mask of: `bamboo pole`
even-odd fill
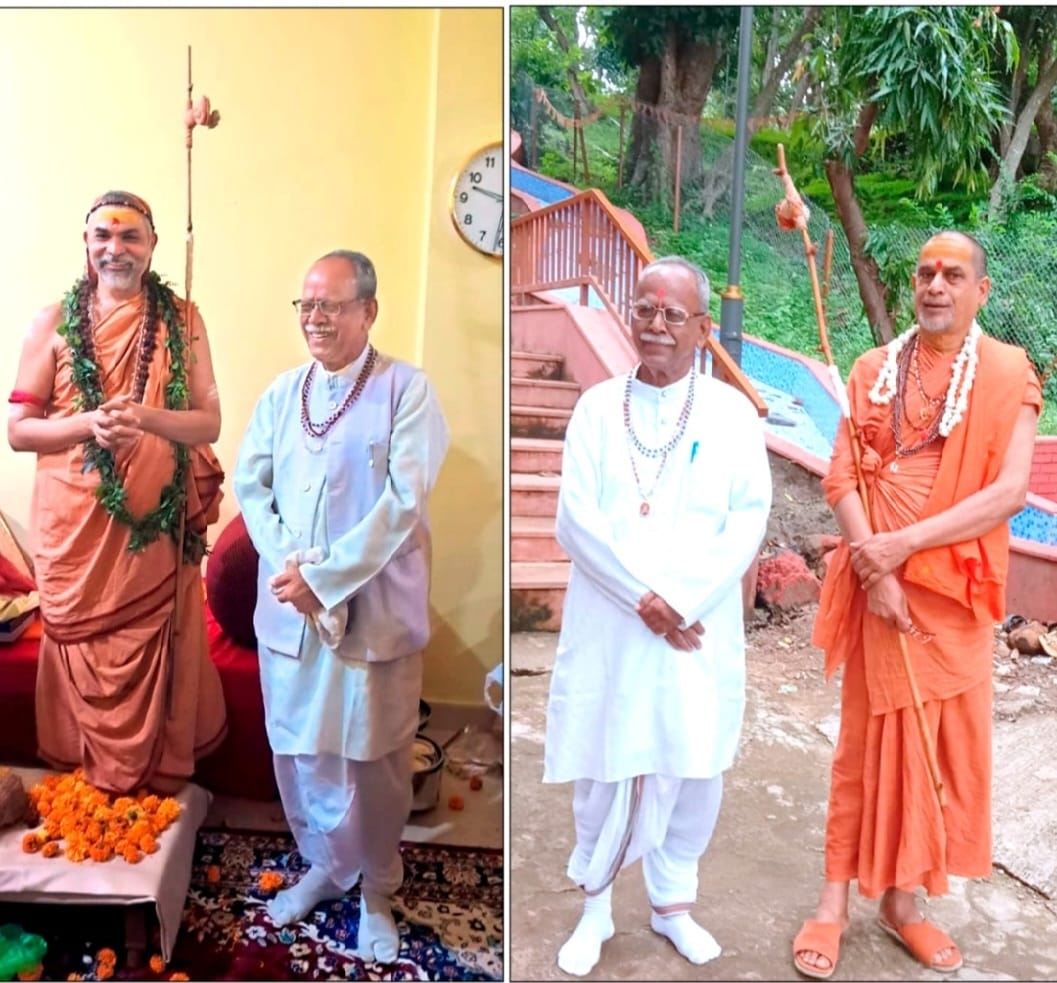
[[[674,198],[674,210],[673,231],[678,234],[679,228],[680,206],[681,178],[681,159],[682,137],[682,126],[680,123],[676,129],[675,179]]]
[[[807,258],[820,337],[820,344],[834,381],[848,433],[856,471],[858,490],[870,529],[875,527],[863,470],[858,432],[853,419],[845,390],[829,344],[822,295],[815,260],[816,248],[810,239],[801,199],[787,170],[783,144],[778,144],[778,166],[774,172],[783,179],[787,197],[799,211],[796,226],[801,232]],[[910,658],[905,633],[896,631],[905,676],[910,689],[917,723],[932,782],[941,809],[947,805],[945,790],[936,755],[935,746],[928,728],[923,705]]]

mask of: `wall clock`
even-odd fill
[[[498,141],[476,152],[458,174],[453,185],[450,208],[453,223],[463,239],[474,248],[490,256],[502,257],[504,244],[504,193],[503,143]]]

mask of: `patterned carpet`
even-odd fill
[[[262,871],[282,874],[287,884],[294,884],[306,867],[289,836],[203,830],[199,833],[188,900],[184,910],[180,935],[170,964],[158,973],[146,967],[134,973],[118,963],[113,979],[167,980],[173,977],[196,980],[497,980],[503,977],[503,873],[501,852],[422,844],[402,844],[406,880],[395,900],[395,914],[402,944],[394,964],[365,963],[354,954],[359,916],[359,889],[354,889],[344,900],[322,904],[302,922],[277,930],[263,908],[273,894],[261,892],[257,882]],[[94,944],[69,938],[69,944],[52,941],[45,962],[45,978],[63,980],[74,970],[85,980],[106,978],[97,961],[83,954],[99,950]]]

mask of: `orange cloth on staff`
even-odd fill
[[[94,496],[100,480],[96,470],[85,473],[82,443],[62,451],[39,455],[30,518],[36,540],[35,569],[44,628],[36,688],[36,714],[40,755],[56,767],[71,768],[83,763],[90,783],[112,791],[128,791],[146,785],[171,786],[192,775],[195,758],[215,748],[225,734],[225,712],[219,675],[209,659],[200,572],[196,565],[180,564],[180,620],[176,653],[170,635],[175,593],[176,543],[165,533],[141,551],[129,551],[130,528],[110,516]],[[94,336],[105,400],[133,390],[144,304],[144,295],[120,305],[97,325]],[[172,480],[175,460],[170,441],[145,433],[132,448],[116,454],[131,514],[142,517],[158,505],[160,493]],[[194,480],[189,482],[188,527],[201,530],[216,519],[223,473],[211,449],[192,448]],[[143,404],[164,407],[164,389],[170,378],[165,323],[159,318]],[[60,357],[48,415],[69,416],[78,412],[69,356]]]
[[[906,635],[908,652],[933,737],[949,803],[940,817],[895,633],[869,611],[844,542],[837,550],[825,579],[812,641],[825,651],[827,677],[844,664],[841,732],[834,758],[826,839],[826,880],[858,879],[861,893],[873,897],[892,886],[908,889],[923,884],[931,895],[947,891],[947,873],[982,877],[990,871],[991,678],[993,623],[1003,617],[1009,541],[1007,522],[976,539],[914,554],[898,573],[914,624],[935,637],[928,644]],[[1041,389],[1023,351],[985,336],[979,341],[979,362],[966,413],[949,437],[936,440],[918,453],[897,459],[891,424],[894,403],[876,407],[867,396],[885,359],[885,349],[875,349],[858,360],[848,380],[849,403],[859,430],[873,522],[876,532],[894,530],[941,512],[991,483],[999,472],[1021,405],[1041,406]],[[831,507],[858,488],[846,425],[842,422],[824,486]],[[923,388],[931,395],[945,394],[956,352],[943,355],[921,346],[919,358]],[[915,385],[906,385],[905,416],[915,421],[926,404]],[[919,439],[904,418],[901,431],[904,446],[912,447]]]

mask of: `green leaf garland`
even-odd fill
[[[90,438],[85,443],[85,471],[97,470],[101,479],[95,495],[107,513],[130,528],[129,551],[141,551],[165,533],[178,543],[180,532],[180,518],[186,507],[186,479],[190,455],[187,445],[171,440],[175,461],[172,481],[161,491],[158,506],[141,518],[134,517],[127,508],[125,488],[111,452]],[[81,302],[86,286],[85,278],[80,278],[62,300],[63,321],[57,330],[70,347],[72,379],[79,392],[76,402],[78,409],[87,412],[97,409],[104,401],[99,368],[86,345],[87,320]],[[148,274],[146,304],[156,302],[158,314],[166,327],[165,346],[169,354],[171,377],[165,388],[165,408],[171,410],[185,409],[188,399],[186,348],[177,298],[171,288],[153,271]],[[184,537],[183,559],[185,563],[198,564],[206,551],[205,539],[187,528]]]

